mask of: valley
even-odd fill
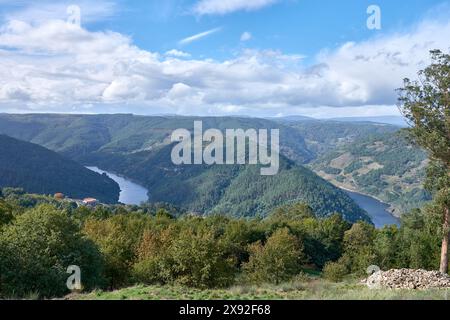
[[[343,188],[373,197],[389,205],[389,211],[397,216],[428,201],[428,197],[421,186],[426,162],[426,154],[411,145],[402,138],[396,138],[400,128],[392,125],[370,122],[322,121],[300,117],[263,119],[230,117],[199,117],[111,115],[12,115],[2,114],[0,118],[0,132],[21,139],[44,146],[86,166],[101,168],[105,171],[112,172],[136,182],[146,189],[152,190],[149,201],[171,203],[196,213],[208,214],[225,212],[233,216],[262,216],[277,206],[294,201],[305,201],[322,217],[338,211],[350,221],[367,218],[351,197],[339,188]],[[235,165],[225,166],[176,166],[170,160],[170,152],[173,146],[170,141],[170,134],[179,127],[192,131],[195,119],[202,119],[205,130],[216,127],[222,130],[229,128],[253,128],[280,129],[280,173],[272,177],[260,177],[252,166]],[[143,188],[137,188],[138,199],[132,199],[133,205],[145,199]],[[375,212],[384,212],[384,204],[380,203]]]

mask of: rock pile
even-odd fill
[[[379,271],[373,274],[366,280],[366,284],[371,288],[403,289],[420,289],[443,288],[450,288],[450,278],[447,274],[443,274],[437,271],[416,270],[408,269],[395,269],[387,271]]]

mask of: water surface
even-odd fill
[[[388,210],[388,205],[381,202],[376,199],[369,196],[364,195],[357,193],[344,190],[358,205],[368,213],[377,228],[381,228],[387,225],[400,225],[399,219],[393,216]]]
[[[142,186],[131,181],[125,178],[109,172],[100,169],[96,167],[86,167],[92,171],[102,174],[104,173],[116,182],[117,182],[121,190],[119,198],[119,202],[126,204],[133,205],[138,205],[148,200],[148,190]]]

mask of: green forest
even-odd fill
[[[348,223],[338,214],[319,219],[310,207],[302,203],[280,206],[264,219],[241,219],[218,215],[203,217],[192,215],[181,215],[177,208],[166,206],[131,206],[113,205],[94,208],[78,207],[68,200],[56,200],[50,197],[26,194],[14,189],[3,189],[0,204],[0,297],[5,298],[48,298],[61,297],[69,293],[66,284],[68,265],[78,265],[82,271],[83,292],[89,292],[95,289],[111,290],[137,285],[172,285],[202,289],[227,288],[237,284],[280,284],[304,278],[309,274],[321,274],[325,279],[338,282],[347,277],[360,277],[365,275],[367,266],[375,264],[384,269],[404,267],[434,269],[439,266],[439,256],[435,250],[440,240],[440,215],[437,207],[430,205],[420,210],[415,210],[403,217],[401,227],[391,226],[378,230],[366,222]]]
[[[120,189],[116,182],[105,175],[99,175],[85,168],[81,165],[69,159],[38,145],[18,140],[4,135],[0,135],[0,187],[16,187],[21,188],[30,193],[49,194],[62,193],[68,197],[76,199],[81,199],[89,197],[93,197],[104,203],[118,203]]]
[[[96,166],[108,171],[120,174],[140,183],[149,190],[150,202],[166,202],[180,206],[189,211],[203,214],[222,213],[238,217],[265,216],[272,210],[283,203],[302,201],[308,203],[319,216],[326,216],[338,212],[351,222],[361,220],[370,221],[366,213],[356,205],[350,197],[339,189],[316,175],[301,164],[312,159],[313,153],[308,150],[301,135],[293,128],[263,119],[229,118],[201,118],[205,128],[280,128],[281,150],[281,169],[278,175],[271,177],[262,177],[255,166],[196,166],[177,166],[172,163],[170,155],[171,150],[170,137],[172,130],[179,128],[192,129],[194,118],[184,117],[150,117],[126,115],[0,115],[0,132],[41,145],[85,165]],[[0,184],[5,187],[20,187],[20,185]],[[29,190],[37,193],[42,190]]]

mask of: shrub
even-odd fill
[[[249,246],[250,258],[248,262],[243,267],[247,278],[250,282],[259,283],[267,282],[276,284],[288,280],[299,273],[301,265],[303,261],[303,247],[297,238],[290,234],[288,228],[284,228],[276,231],[267,241],[265,246],[259,241]]]
[[[137,252],[137,261],[133,267],[132,274],[135,281],[146,284],[164,283],[170,280],[170,271],[165,268],[170,264],[169,260],[170,244],[177,234],[175,228],[170,227],[161,231],[153,230],[146,230],[138,247]]]
[[[329,262],[324,266],[323,273],[323,277],[328,280],[335,282],[341,282],[345,276],[349,273],[347,268],[343,263],[335,262]]]
[[[66,281],[69,276],[66,272],[68,266],[73,265],[80,266],[82,273],[81,278],[84,288],[89,289],[101,284],[101,273],[102,261],[99,251],[92,242],[82,237],[78,226],[64,213],[49,205],[41,205],[18,216],[12,224],[8,225],[0,235],[0,270],[1,274],[0,283],[1,294],[5,297],[24,297],[31,293],[37,293],[42,297],[49,297],[60,296],[68,292]]]
[[[110,288],[113,288],[130,283],[131,272],[131,268],[136,259],[136,250],[143,233],[146,223],[146,218],[143,216],[130,214],[124,215],[119,214],[105,220],[89,219],[85,221],[83,232],[91,239],[92,239],[99,248],[105,260],[105,265],[104,274]]]
[[[169,248],[169,261],[172,265],[167,267],[171,272],[172,280],[178,284],[202,288],[223,287],[230,285],[233,282],[236,272],[233,259],[226,255],[228,251],[227,244],[215,238],[214,234],[211,230],[195,229],[190,228],[181,231],[179,235],[172,243]]]
[[[149,230],[145,232],[137,251],[138,260],[133,267],[133,276],[137,281],[148,284],[159,283],[174,283],[186,286],[201,288],[225,287],[233,283],[236,271],[235,264],[231,254],[230,242],[215,236],[214,228],[200,225],[195,227],[187,225],[181,227],[171,226],[161,231]]]

